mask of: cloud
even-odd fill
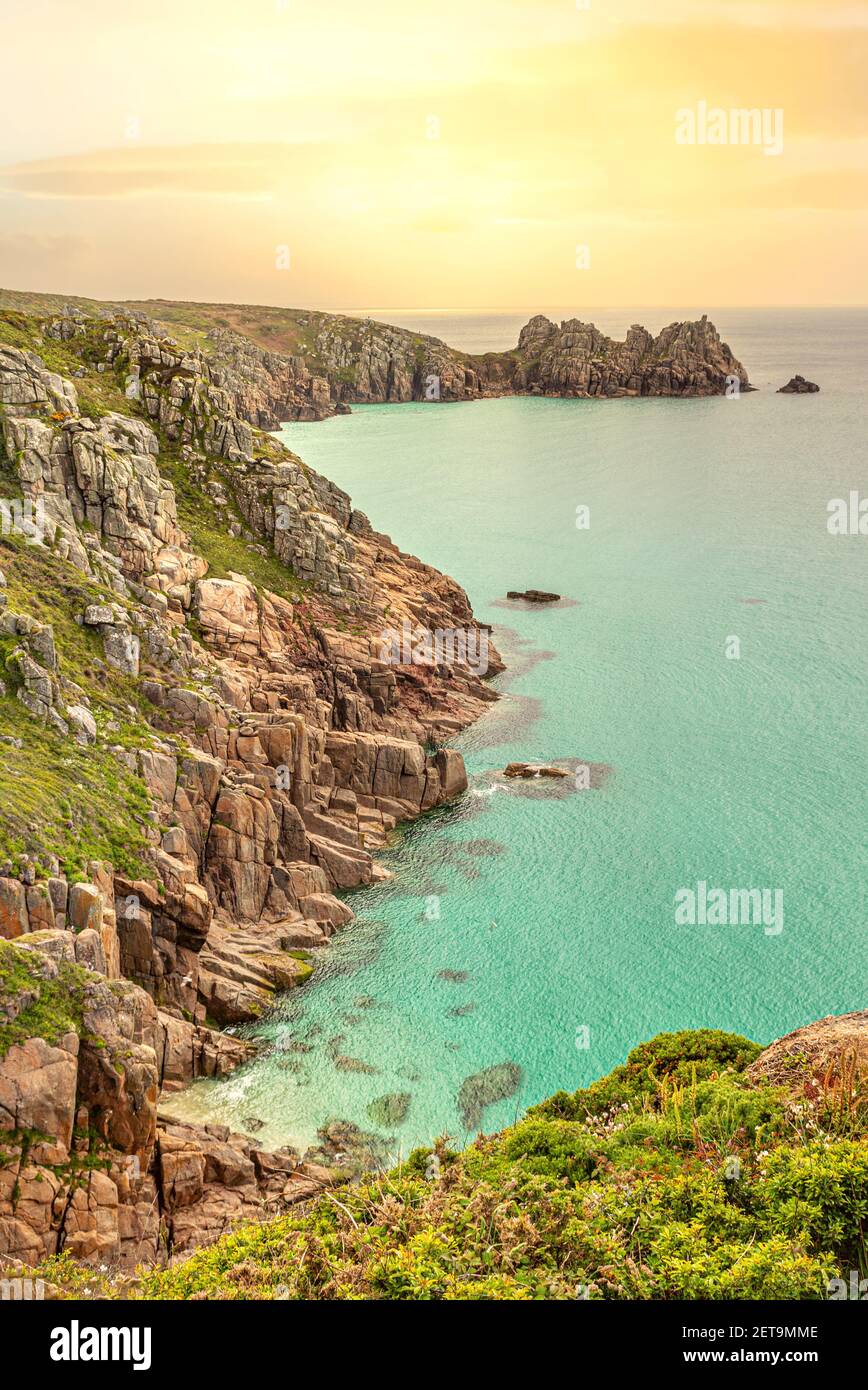
[[[36,199],[120,199],[152,195],[217,197],[258,201],[271,197],[292,172],[299,176],[313,165],[312,146],[285,144],[250,144],[242,145],[198,145],[182,147],[129,147],[16,164],[0,169],[0,192]]]

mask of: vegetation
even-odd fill
[[[194,479],[188,463],[181,460],[178,447],[163,439],[157,461],[161,474],[174,485],[179,523],[190,537],[191,548],[208,562],[208,577],[225,578],[231,572],[243,574],[258,588],[286,598],[306,592],[309,587],[278,559],[270,547],[260,543],[255,549],[244,537],[246,530],[240,510],[234,498],[232,465],[223,460],[207,459]],[[228,506],[224,515],[219,515],[214,507],[213,486],[216,482],[222,484],[226,491]],[[235,520],[243,533],[233,537],[227,526]]]
[[[88,861],[106,860],[133,878],[153,876],[146,866],[146,828],[151,807],[145,785],[112,750],[118,747],[136,748],[151,745],[154,736],[144,716],[144,700],[137,682],[106,665],[102,658],[102,644],[98,634],[74,621],[91,602],[119,602],[118,596],[87,577],[68,562],[11,534],[0,539],[0,566],[7,582],[8,608],[52,627],[59,674],[74,684],[88,701],[100,735],[97,744],[86,748],[32,717],[17,699],[17,677],[13,653],[20,640],[14,636],[0,636],[0,674],[4,689],[0,697],[0,739],[3,755],[0,761],[0,869],[35,860],[36,875],[45,874],[45,860],[54,855],[69,878],[86,878]]]
[[[51,1044],[57,1044],[69,1032],[81,1034],[82,1028],[84,986],[90,973],[81,967],[64,961],[59,962],[56,977],[45,979],[45,958],[34,952],[23,951],[0,938],[0,1005],[5,1005],[3,1025],[0,1029],[0,1057],[5,1056],[9,1048],[32,1037],[39,1037]]]
[[[239,1229],[173,1267],[103,1283],[99,1296],[153,1299],[398,1299],[402,1300],[677,1299],[826,1299],[829,1280],[853,1269],[865,1276],[868,1209],[868,1147],[865,1141],[865,1098],[845,1070],[810,1101],[746,1076],[757,1046],[735,1035],[704,1031],[662,1035],[630,1053],[626,1064],[584,1090],[543,1103],[514,1126],[455,1153],[445,1137],[389,1173],[324,1193],[306,1212]],[[46,1267],[42,1272],[71,1297],[76,1286]]]

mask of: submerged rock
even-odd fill
[[[503,775],[510,778],[521,778],[528,779],[537,777],[560,778],[565,778],[569,776],[569,771],[555,766],[541,765],[515,762],[507,765],[504,771]]]
[[[365,1171],[378,1171],[388,1166],[391,1158],[389,1143],[381,1135],[364,1131],[353,1122],[342,1120],[331,1120],[317,1130],[319,1144],[307,1150],[304,1156],[304,1164],[312,1164],[326,1169],[336,1168],[350,1174]]]
[[[378,1074],[379,1069],[361,1059],[344,1054],[336,1054],[333,1059],[335,1067],[340,1071],[372,1075]]]
[[[522,1068],[514,1062],[503,1062],[466,1077],[458,1093],[457,1102],[459,1112],[465,1130],[474,1131],[480,1128],[486,1107],[513,1096],[522,1081]]]
[[[372,1123],[379,1128],[388,1128],[399,1125],[404,1122],[408,1114],[411,1101],[410,1093],[399,1092],[386,1094],[371,1101],[367,1107],[367,1114]]]

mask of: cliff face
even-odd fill
[[[67,315],[43,320],[0,314],[0,464],[3,498],[0,573],[0,937],[6,940],[0,964],[8,1046],[0,1072],[0,1252],[32,1261],[61,1249],[129,1263],[211,1238],[231,1221],[304,1196],[329,1175],[298,1169],[298,1155],[258,1156],[250,1138],[157,1123],[158,1096],[200,1076],[223,1075],[250,1052],[219,1028],[258,1017],[278,991],[304,981],[315,952],[353,913],[335,894],[382,875],[373,855],[396,824],[453,797],[467,785],[462,759],[443,743],[495,698],[462,657],[395,664],[381,658],[383,629],[458,630],[480,636],[466,596],[457,584],[377,535],[347,496],[237,414],[237,389],[220,362],[175,343],[140,317]]]
[[[748,386],[747,372],[723,342],[705,315],[699,322],[672,323],[655,337],[639,325],[632,325],[623,343],[606,337],[592,325],[574,319],[562,322],[559,327],[538,315],[520,331],[516,365],[511,381],[515,389],[534,393],[589,397],[655,396],[703,396],[724,394],[728,378],[738,378],[740,389]]]

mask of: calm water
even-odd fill
[[[455,1099],[465,1076],[509,1060],[524,1070],[519,1092],[485,1112],[491,1130],[552,1090],[583,1085],[620,1062],[630,1047],[660,1030],[712,1025],[766,1040],[820,1016],[865,1006],[868,870],[865,834],[868,538],[833,538],[826,531],[826,502],[855,488],[868,494],[868,313],[722,311],[711,316],[762,390],[737,400],[596,402],[508,399],[465,404],[367,407],[323,424],[286,426],[282,436],[307,462],[340,484],[401,545],[460,579],[508,660],[501,702],[459,741],[471,775],[470,793],[403,832],[387,858],[394,882],[351,895],[359,921],[336,939],[312,985],[287,997],[264,1030],[275,1050],[226,1082],[202,1084],[172,1108],[238,1126],[260,1118],[265,1143],[308,1140],[326,1117],[343,1116],[372,1129],[366,1106],[387,1092],[411,1095],[407,1119],[388,1131],[404,1150],[443,1131],[464,1138]],[[675,926],[674,893],[700,880],[719,887],[782,889],[785,924],[776,936],[757,925]],[[510,759],[589,760],[611,769],[595,791],[516,787],[496,775]],[[509,345],[524,315],[412,325],[468,347]],[[497,602],[513,587],[554,588],[576,604],[533,612]],[[638,319],[654,329],[681,313],[592,315],[612,332]],[[797,398],[773,393],[796,370],[822,384],[820,396]],[[590,507],[590,530],[574,526],[579,504]],[[340,1056],[365,1063],[373,1072],[342,1070]],[[740,639],[740,660],[723,655],[731,637]]]

